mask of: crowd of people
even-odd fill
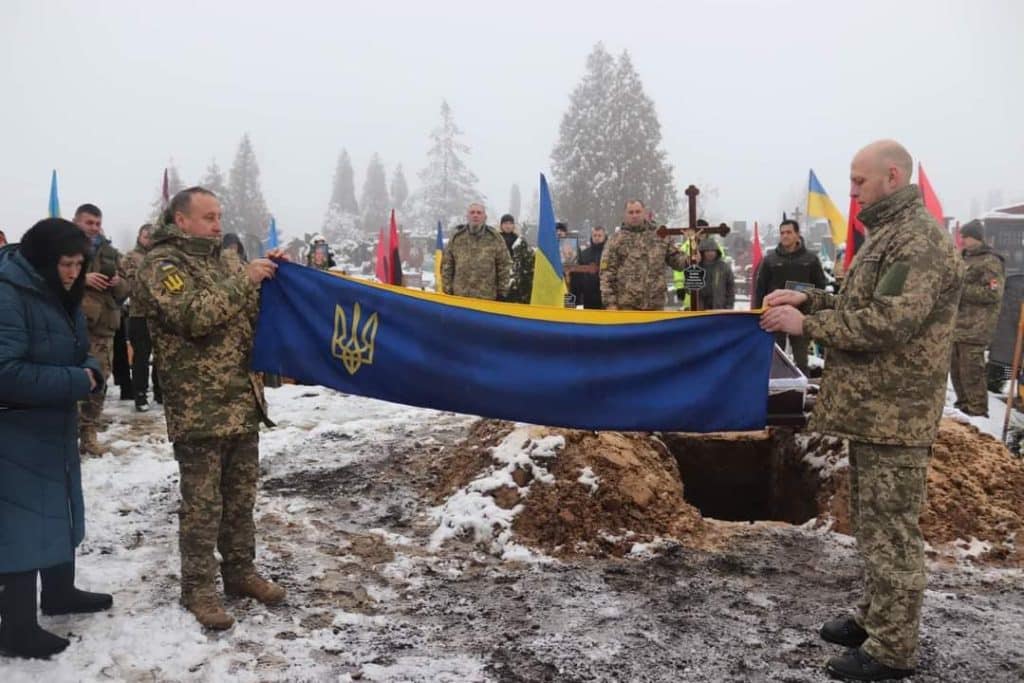
[[[42,629],[36,616],[110,609],[113,596],[75,588],[75,549],[86,534],[80,458],[102,453],[97,437],[119,334],[129,342],[133,353],[126,387],[139,412],[147,410],[150,378],[156,400],[163,400],[167,431],[180,472],[180,602],[205,627],[222,631],[234,625],[216,587],[219,573],[224,591],[274,605],[286,599],[286,591],[256,570],[253,510],[259,473],[259,427],[271,425],[260,376],[249,369],[260,288],[286,257],[279,249],[249,260],[237,235],[221,235],[221,201],[204,187],[191,187],[176,194],[157,223],[140,226],[132,252],[122,256],[103,234],[101,210],[94,204],[80,205],[71,221],[51,217],[32,226],[18,244],[0,248],[0,477],[0,649],[14,656],[46,658],[68,647],[68,641]],[[805,372],[809,341],[826,348],[827,362],[810,428],[850,441],[851,522],[866,568],[863,594],[853,614],[825,623],[820,637],[851,649],[828,662],[831,673],[858,680],[905,677],[914,670],[925,575],[923,545],[918,520],[924,499],[927,462],[943,406],[950,363],[960,409],[976,415],[987,411],[983,358],[1002,296],[1003,267],[978,230],[966,231],[962,255],[927,212],[911,179],[911,156],[894,141],[879,141],[860,150],[851,163],[851,194],[861,205],[860,219],[871,232],[839,292],[828,292],[820,260],[806,248],[795,220],[781,223],[778,245],[757,271],[752,304],[763,311],[760,326],[789,347]],[[721,246],[714,239],[687,240],[682,249],[660,235],[641,199],[629,199],[617,231],[594,227],[588,245],[567,261],[573,303],[589,309],[654,311],[666,307],[666,271],[702,267],[702,287],[684,291],[694,310],[733,309],[736,283]],[[488,225],[485,206],[473,202],[443,251],[440,288],[445,294],[529,304],[535,257],[510,214],[502,216],[497,229]],[[305,264],[322,270],[336,266],[326,239],[314,237]]]

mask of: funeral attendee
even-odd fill
[[[645,207],[640,200],[633,199],[626,202],[624,220],[619,230],[610,237],[603,251],[600,272],[601,299],[606,309],[643,310],[662,310],[665,305],[667,286],[665,265],[680,271],[689,265],[689,257],[680,251],[668,240],[657,236],[657,226],[647,220]]]
[[[534,270],[534,250],[518,232],[514,217],[510,214],[505,214],[500,218],[499,229],[512,261],[512,272],[507,301],[518,303],[530,303]]]
[[[74,215],[74,222],[90,240],[92,250],[86,265],[86,287],[81,306],[88,322],[90,353],[101,365],[104,387],[111,373],[114,337],[121,324],[121,305],[128,296],[128,284],[121,276],[120,254],[102,233],[102,211],[92,203],[79,206]],[[97,433],[104,403],[105,387],[103,391],[92,394],[81,404],[81,417],[79,426],[80,448],[83,454],[97,456],[103,453],[97,439]]]
[[[133,350],[131,367],[132,387],[136,409],[139,413],[149,411],[148,393],[149,389],[152,351],[152,342],[146,319],[147,313],[142,299],[138,294],[138,271],[145,257],[152,245],[152,234],[154,227],[147,223],[139,227],[135,248],[126,254],[123,260],[125,278],[128,282],[130,291],[128,327],[128,336]],[[156,364],[152,362],[153,392],[154,400],[161,404],[162,398]]]
[[[467,223],[458,226],[444,249],[441,268],[443,293],[492,300],[503,300],[507,298],[512,272],[512,260],[504,240],[496,229],[486,224],[486,211],[483,204],[474,202],[467,209]]]
[[[956,407],[968,415],[988,416],[988,395],[986,383],[985,352],[994,335],[1000,310],[1005,282],[1003,258],[997,254],[985,243],[981,224],[973,221],[962,228],[961,233],[964,247],[962,251],[966,272],[957,318],[950,373],[956,396]]]
[[[779,289],[767,295],[761,325],[766,331],[806,336],[826,347],[826,365],[809,429],[849,440],[851,524],[865,565],[865,589],[855,612],[824,624],[821,638],[851,649],[828,660],[830,673],[853,680],[881,680],[912,675],[917,657],[920,614],[926,583],[923,540],[918,522],[925,496],[929,456],[945,401],[947,368],[965,269],[948,236],[924,207],[918,186],[910,184],[912,160],[905,148],[891,140],[872,143],[857,153],[851,164],[851,196],[861,204],[860,219],[871,233],[849,270],[842,294],[833,296],[818,289],[802,292]]]
[[[788,282],[794,288],[802,285],[824,290],[827,282],[820,260],[817,255],[807,250],[800,233],[800,227],[797,221],[788,218],[779,225],[779,245],[767,254],[758,269],[754,294],[751,307],[756,309],[761,307],[764,297],[772,291],[785,288]],[[776,334],[776,343],[785,350],[788,337],[794,362],[805,375],[809,373],[808,360],[808,341],[805,337]]]
[[[227,233],[223,235],[222,244],[222,248],[228,250],[234,251],[238,256],[241,262],[244,264],[248,262],[247,254],[243,243],[239,236],[235,233]]]
[[[582,272],[572,273],[570,279],[571,289],[577,304],[582,306],[586,309],[602,309],[599,269],[594,272]],[[590,244],[580,252],[579,265],[584,266],[592,266],[598,269],[600,264],[607,238],[606,229],[601,226],[595,226],[591,231]]]
[[[735,284],[734,275],[731,264],[723,260],[723,252],[717,241],[711,238],[706,238],[700,243],[701,261],[700,266],[705,270],[705,285],[699,292],[699,306],[694,310],[733,310],[735,302]]]
[[[0,269],[0,500],[0,654],[44,659],[67,648],[69,641],[40,628],[37,619],[37,575],[41,575],[41,607],[45,615],[100,611],[112,605],[111,595],[85,592],[75,588],[75,549],[84,538],[85,522],[77,432],[78,402],[93,394],[102,394],[103,376],[100,364],[89,355],[87,324],[81,309],[85,280],[84,265],[92,250],[89,240],[73,223],[53,217],[37,223],[24,236],[16,251],[5,253]]]
[[[8,244],[7,239],[5,234],[3,230],[0,230],[0,248]]]
[[[169,206],[174,222],[161,226],[153,233],[153,245],[139,272],[139,296],[144,302],[160,368],[168,433],[180,471],[181,503],[179,537],[181,564],[181,601],[202,626],[223,631],[234,623],[216,590],[218,568],[226,594],[251,597],[270,606],[285,599],[285,589],[259,575],[255,565],[255,525],[253,515],[259,475],[259,424],[269,423],[261,380],[250,369],[260,284],[275,273],[277,265],[267,258],[254,259],[244,266],[235,251],[221,248],[221,205],[214,194],[199,186],[176,193]],[[268,256],[276,259],[282,252],[273,249]]]

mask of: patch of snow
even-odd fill
[[[970,540],[958,539],[952,543],[957,550],[957,554],[960,558],[965,559],[969,558],[974,559],[978,558],[992,550],[992,544],[986,541],[982,541],[972,536]]]
[[[579,483],[588,488],[589,488],[591,495],[597,491],[599,487],[600,478],[596,476],[591,467],[588,466],[581,469],[581,473],[577,481]]]

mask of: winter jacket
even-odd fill
[[[735,281],[731,264],[723,260],[723,251],[716,241],[708,240],[700,245],[701,251],[709,250],[712,246],[717,249],[718,257],[715,261],[708,263],[703,261],[700,265],[705,271],[705,286],[700,290],[699,305],[695,310],[733,310],[735,303]]]
[[[535,261],[535,257],[533,249],[524,238],[514,233],[500,233],[509,252],[512,263],[511,278],[506,300],[510,302],[529,304],[531,298]]]
[[[89,344],[86,321],[80,307],[70,316],[41,276],[19,253],[9,254],[0,265],[0,573],[20,572],[71,562],[75,548],[84,538],[84,510],[77,439],[78,401],[87,399],[91,386],[85,368],[91,368],[97,378],[102,377],[99,364],[88,355]]]
[[[823,291],[828,283],[818,256],[807,250],[802,241],[793,252],[786,251],[781,244],[768,253],[759,267],[756,276],[756,286],[751,307],[756,309],[761,307],[763,299],[770,292],[784,288],[787,282],[808,283]]]
[[[601,297],[600,277],[598,272],[593,273],[580,272],[572,273],[570,278],[571,290],[575,298],[576,303],[587,309],[599,309],[603,308]],[[580,266],[591,265],[599,266],[606,241],[595,245],[592,241],[590,245],[580,253],[579,262]]]
[[[639,226],[623,226],[609,238],[603,251],[600,272],[602,302],[605,307],[626,310],[660,310],[664,308],[667,289],[666,266],[679,270],[689,265],[689,257],[681,252],[669,241],[657,235],[657,226],[648,221]]]
[[[498,231],[487,225],[471,228],[467,225],[459,225],[444,249],[441,268],[443,291],[447,294],[493,300],[503,300],[507,298],[512,275],[512,259],[506,246]]]
[[[966,273],[958,313],[954,342],[978,344],[987,346],[992,340],[998,321],[1005,283],[1005,272],[1003,258],[984,244],[974,250],[964,249],[962,253],[966,268]]]
[[[101,237],[86,267],[88,273],[98,272],[110,278],[120,275],[122,281],[107,290],[99,291],[87,288],[82,303],[82,309],[87,319],[90,337],[113,337],[120,327],[121,313],[121,305],[129,294],[129,283],[124,277],[120,254],[106,238]]]

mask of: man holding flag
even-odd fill
[[[926,584],[923,541],[919,519],[925,496],[929,456],[945,401],[947,371],[964,269],[947,234],[926,211],[917,186],[911,184],[912,158],[897,142],[883,139],[860,150],[851,163],[851,195],[861,203],[860,220],[872,234],[850,269],[842,294],[778,290],[766,295],[761,327],[769,332],[806,336],[828,348],[820,395],[808,428],[849,440],[851,524],[865,565],[865,587],[855,615],[837,618],[824,625],[819,633],[824,640],[852,649],[828,660],[827,671],[846,679],[871,681],[903,678],[913,674],[917,656],[921,608]]]
[[[442,285],[444,294],[502,301],[506,299],[511,281],[512,261],[504,241],[498,231],[486,224],[486,210],[482,203],[473,202],[467,209],[467,224],[459,225],[450,239],[442,258]]]
[[[624,220],[620,230],[609,239],[603,252],[600,271],[602,302],[607,310],[660,310],[664,308],[667,289],[664,268],[665,264],[676,270],[684,270],[689,264],[689,255],[679,250],[669,240],[657,236],[657,226],[647,219],[647,211],[643,203],[637,199],[626,201]]]

